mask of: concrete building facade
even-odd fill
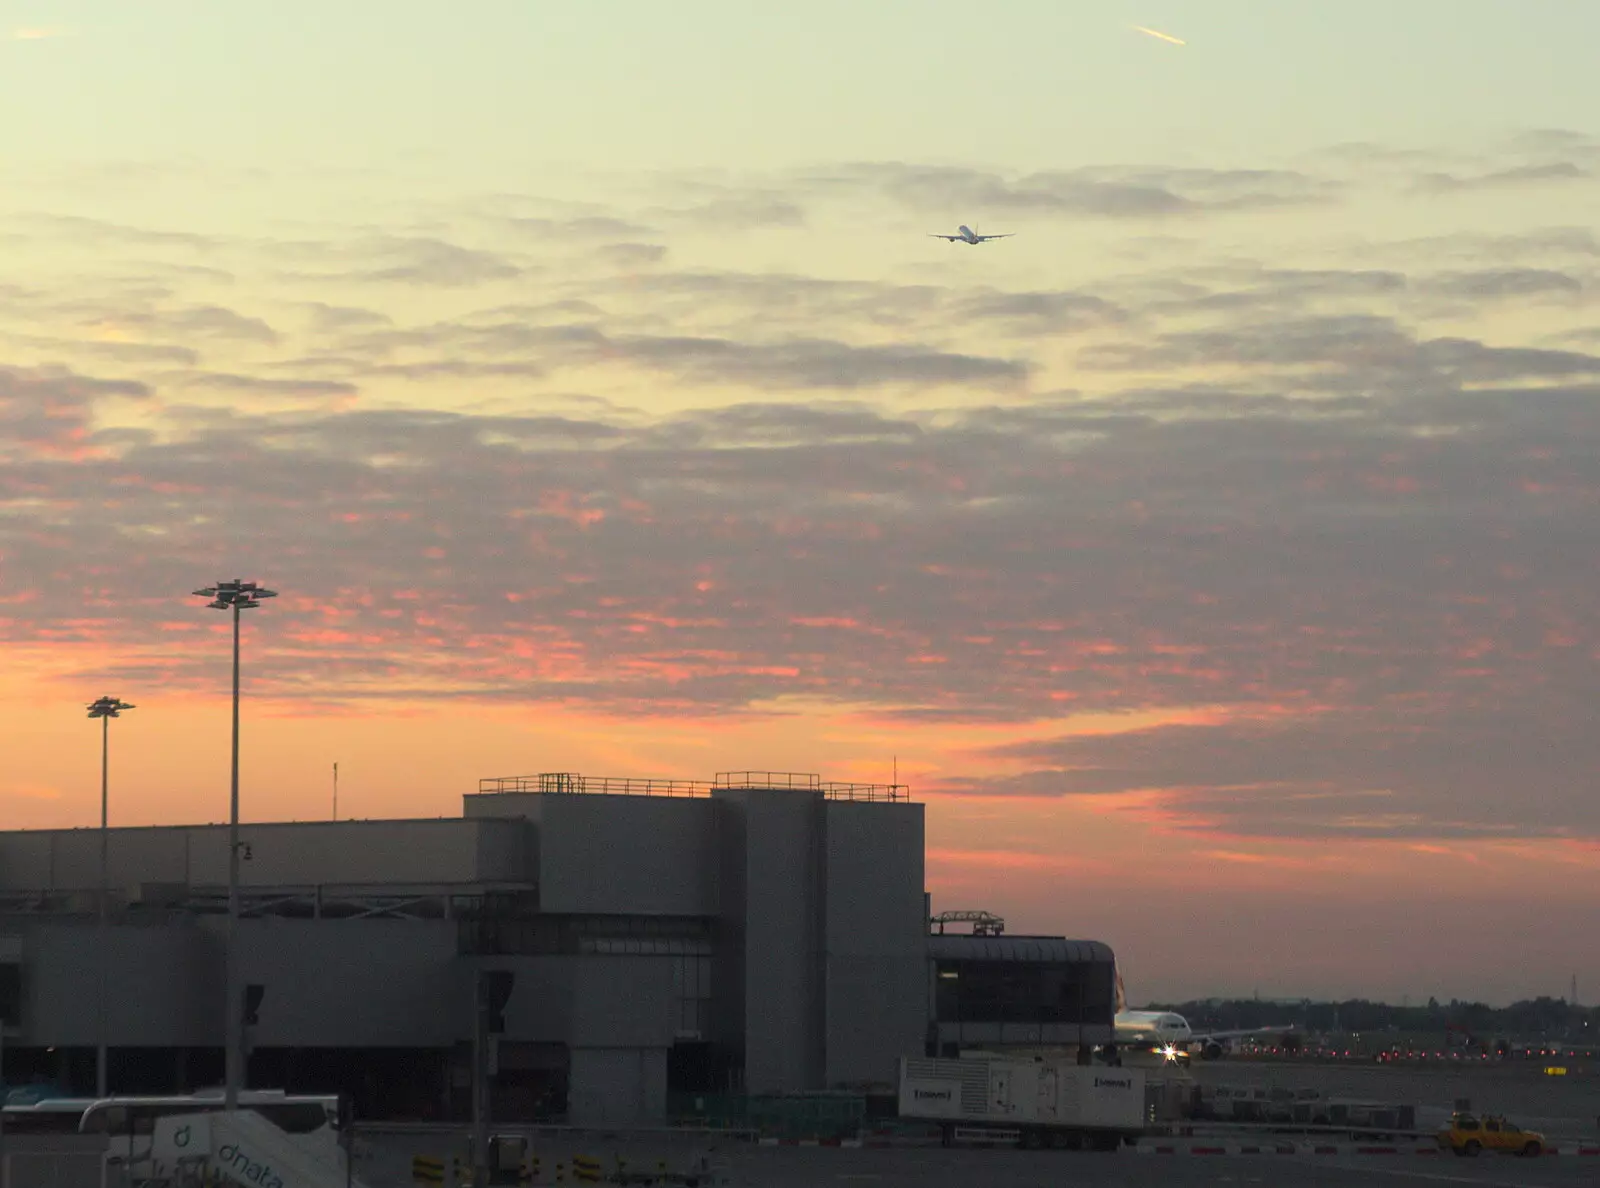
[[[503,1119],[563,1118],[581,1126],[661,1122],[672,1094],[892,1090],[899,1056],[948,1051],[956,1040],[1108,1043],[1112,1020],[1097,987],[1110,979],[1109,949],[1048,947],[1036,960],[1081,960],[1071,1007],[1046,1011],[1032,1028],[1008,1006],[988,1026],[986,1000],[950,995],[954,970],[980,993],[995,969],[1031,959],[1009,939],[929,937],[924,881],[924,811],[901,786],[830,784],[813,775],[736,771],[706,782],[587,778],[567,773],[484,781],[456,819],[242,825],[241,983],[262,988],[257,1020],[248,1030],[250,1084],[352,1094],[362,1116],[461,1118],[469,1109],[475,984],[482,969],[508,969],[515,978],[493,1054],[493,1111]],[[223,1070],[227,827],[116,828],[108,832],[108,923],[100,924],[100,830],[0,832],[0,1019],[5,1027],[2,1081],[46,1081],[77,1093],[93,1089],[96,1044],[108,1043],[113,1092],[172,1092],[220,1082]],[[958,1018],[937,1018],[943,1001],[959,1002]],[[1066,985],[1047,971],[1036,987]]]
[[[337,1065],[356,1097],[393,1099],[397,1077],[413,1099],[369,1102],[378,1113],[458,1114],[467,1089],[476,971],[496,967],[515,974],[504,1031],[494,1042],[498,1107],[520,1116],[556,1112],[588,1124],[661,1119],[670,1087],[767,1093],[892,1084],[898,1056],[923,1051],[927,1021],[922,809],[900,787],[836,784],[789,773],[726,773],[709,782],[588,779],[566,773],[486,782],[459,819],[243,825],[241,982],[263,987],[249,1066],[255,1083],[325,1080]],[[224,826],[112,829],[108,837],[109,924],[99,924],[100,836],[98,829],[0,833],[0,1010],[5,1028],[4,1080],[47,1079],[82,1091],[102,1036],[112,1050],[113,1089],[166,1092],[220,1079],[228,831]]]

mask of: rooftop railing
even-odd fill
[[[720,771],[714,778],[714,786],[721,788],[804,789],[815,790],[821,786],[820,775],[813,773],[758,771]]]
[[[745,789],[819,791],[827,799],[857,801],[909,801],[909,786],[897,783],[824,782],[816,773],[757,771],[718,772],[712,781],[626,777],[591,777],[569,772],[547,772],[534,775],[482,778],[479,782],[479,794],[601,794],[643,796],[708,797],[716,790]]]
[[[606,794],[642,796],[709,796],[712,785],[704,781],[629,777],[588,777],[576,773],[554,772],[534,775],[486,778],[479,781],[479,793]]]
[[[908,801],[910,797],[908,785],[896,783],[885,784],[831,782],[820,785],[827,799],[858,801]]]

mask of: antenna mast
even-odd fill
[[[332,766],[333,780],[333,790],[332,819],[336,821],[338,818],[338,763],[334,762]]]

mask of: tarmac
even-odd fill
[[[1348,1064],[1252,1060],[1194,1061],[1190,1073],[1197,1085],[1320,1091],[1323,1097],[1417,1105],[1419,1128],[1431,1128],[1446,1120],[1456,1100],[1467,1099],[1475,1112],[1505,1115],[1524,1127],[1544,1131],[1552,1141],[1600,1141],[1600,1068],[1554,1058],[1544,1062],[1482,1062],[1394,1064]],[[1565,1076],[1550,1076],[1544,1072],[1545,1065],[1569,1068]]]
[[[1548,1155],[1534,1160],[1492,1155],[1472,1160],[1402,1154],[1311,1155],[1302,1147],[1293,1154],[1181,1154],[1166,1156],[1125,1148],[1114,1154],[993,1149],[777,1147],[742,1144],[712,1152],[713,1183],[720,1188],[971,1188],[975,1185],[1027,1188],[1143,1188],[1153,1185],[1193,1188],[1205,1185],[1353,1188],[1359,1185],[1484,1185],[1490,1188],[1592,1188],[1600,1178],[1600,1160]],[[599,1157],[603,1175],[610,1173],[619,1154],[630,1171],[647,1171],[663,1155],[671,1163],[686,1152],[660,1144],[597,1140],[585,1145]],[[410,1188],[409,1157],[392,1148],[385,1157],[357,1168],[369,1188]],[[574,1184],[569,1156],[553,1149],[542,1156],[539,1183],[554,1183],[554,1163],[565,1161],[565,1184]]]
[[[1201,1085],[1318,1091],[1325,1097],[1417,1105],[1421,1129],[1463,1097],[1479,1112],[1498,1113],[1545,1132],[1556,1152],[1531,1159],[1492,1154],[1473,1159],[1452,1158],[1425,1137],[1375,1141],[1197,1128],[1193,1137],[1149,1137],[1114,1153],[945,1148],[936,1145],[883,1147],[868,1134],[856,1145],[777,1145],[664,1134],[558,1132],[533,1138],[540,1160],[539,1185],[575,1186],[574,1156],[593,1156],[607,1178],[620,1158],[629,1174],[686,1168],[705,1158],[717,1188],[1031,1188],[1119,1188],[1148,1185],[1312,1188],[1366,1185],[1484,1185],[1493,1188],[1558,1188],[1600,1185],[1600,1069],[1572,1067],[1565,1077],[1546,1076],[1541,1066],[1522,1064],[1389,1066],[1226,1060],[1193,1065],[1192,1076]],[[372,1188],[411,1188],[411,1155],[465,1153],[465,1133],[393,1132],[379,1128],[363,1133],[371,1155],[357,1163],[357,1173]]]

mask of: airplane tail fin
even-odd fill
[[[1114,965],[1115,1005],[1115,1012],[1120,1014],[1126,1010],[1126,998],[1123,979],[1119,968]]]

